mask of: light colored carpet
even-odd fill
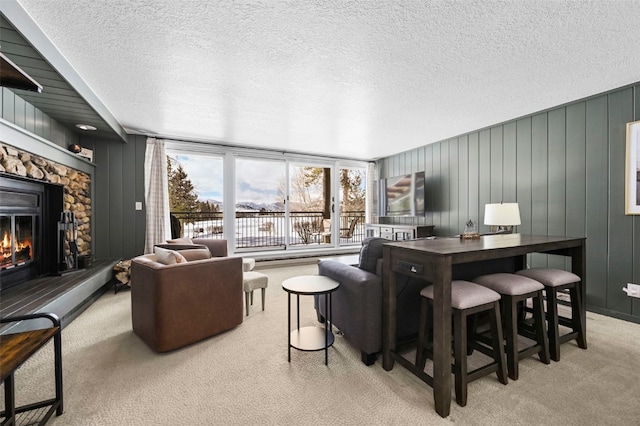
[[[463,408],[452,401],[450,417],[443,419],[434,412],[432,390],[398,364],[391,372],[383,371],[380,358],[375,365],[368,367],[361,363],[360,354],[339,335],[329,353],[329,366],[324,366],[324,352],[292,352],[291,363],[287,362],[287,297],[280,284],[288,277],[317,272],[316,264],[259,270],[270,277],[265,312],[260,311],[259,291],[249,316],[236,329],[168,354],[153,353],[131,330],[130,292],[107,293],[62,331],[63,349],[65,414],[51,419],[50,425],[269,425],[302,424],[389,425],[461,424],[472,425],[640,425],[640,325],[588,313],[588,350],[579,349],[573,342],[562,345],[562,362],[545,365],[533,357],[521,362],[520,379],[503,386],[492,374],[469,385],[468,405]],[[16,372],[17,403],[21,404],[53,396],[52,346],[48,345]],[[301,297],[302,326],[317,324],[311,297]]]

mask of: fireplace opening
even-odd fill
[[[36,233],[35,228],[37,222],[35,215],[2,215],[0,218],[0,234],[2,237],[0,244],[2,252],[0,263],[0,268],[10,268],[22,265],[34,260],[34,242]]]
[[[6,289],[43,275],[57,272],[56,256],[57,220],[62,209],[63,188],[59,185],[45,183],[28,179],[23,179],[1,175],[0,180],[0,289]]]

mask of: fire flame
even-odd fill
[[[2,257],[1,261],[1,265],[4,266],[10,265],[12,261],[12,251],[11,247],[12,239],[10,233],[5,231],[3,234],[3,237],[0,244]],[[24,258],[17,258],[16,261],[25,261],[31,258],[32,249],[32,244],[31,239],[24,239],[24,240],[16,242],[14,250],[18,254],[24,251],[29,254]]]

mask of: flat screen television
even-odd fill
[[[384,184],[380,186],[382,190],[380,196],[383,202],[379,205],[383,208],[381,216],[425,216],[425,172],[415,173],[392,177],[384,179]]]

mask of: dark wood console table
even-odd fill
[[[0,413],[0,417],[4,418],[2,425],[15,425],[17,414],[46,407],[50,407],[37,424],[44,425],[55,411],[57,416],[61,415],[63,411],[62,362],[60,323],[59,319],[55,314],[47,313],[35,314],[0,318],[0,323],[7,323],[42,318],[50,319],[53,326],[49,328],[33,330],[10,334],[0,335],[0,376],[4,383],[5,397],[5,410]],[[54,341],[55,398],[15,408],[14,372],[28,359],[53,338]]]
[[[582,278],[582,297],[583,311],[582,324],[586,331],[586,269],[585,260],[586,238],[524,235],[520,234],[485,235],[476,240],[461,240],[457,238],[439,238],[432,240],[419,240],[384,244],[383,315],[383,368],[388,371],[392,369],[395,360],[433,387],[435,410],[441,417],[449,416],[451,399],[451,281],[456,265],[510,258],[514,258],[516,269],[523,269],[526,265],[526,255],[530,253],[556,254],[571,257],[571,271]],[[396,311],[397,307],[396,292],[398,275],[414,276],[434,284],[433,315],[433,380],[417,369],[412,362],[406,359],[396,352]]]

